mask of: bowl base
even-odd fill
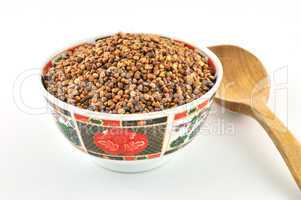
[[[100,166],[105,169],[116,172],[121,173],[139,173],[149,171],[153,169],[157,168],[161,166],[170,160],[170,156],[164,156],[164,157],[149,159],[151,160],[145,160],[125,161],[121,161],[102,159],[96,158],[92,158],[93,162],[99,166]]]

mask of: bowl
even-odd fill
[[[176,155],[178,151],[191,142],[198,134],[209,113],[215,94],[221,82],[223,73],[222,65],[216,55],[207,48],[194,45],[183,42],[187,47],[197,49],[199,53],[208,58],[209,67],[216,73],[216,79],[214,85],[208,92],[199,98],[187,104],[172,108],[156,112],[132,114],[114,114],[95,112],[77,107],[60,100],[48,92],[43,83],[43,75],[52,67],[53,63],[58,62],[67,51],[71,51],[76,47],[85,43],[93,43],[101,37],[83,42],[73,47],[60,52],[53,56],[41,70],[41,87],[48,106],[52,114],[59,129],[74,147],[88,155],[101,166],[107,169],[120,172],[137,172],[146,171],[157,167]]]

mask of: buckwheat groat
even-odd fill
[[[163,110],[188,103],[198,98],[208,91],[213,86],[215,79],[215,75],[213,71],[209,69],[208,62],[206,58],[199,54],[197,50],[187,47],[183,43],[156,35],[144,34],[138,34],[118,33],[118,34],[98,40],[93,44],[83,44],[68,52],[66,56],[54,64],[44,77],[44,82],[47,90],[52,94],[61,100],[81,108],[102,112],[123,114],[128,113],[144,113]]]

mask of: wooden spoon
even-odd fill
[[[233,111],[246,114],[256,119],[263,127],[269,135],[284,159],[300,190],[301,190],[301,145],[292,134],[274,114],[266,104],[269,96],[270,86],[267,73],[261,62],[251,53],[237,46],[225,45],[209,47],[219,58],[223,64],[224,74],[222,82],[215,98],[216,102]]]

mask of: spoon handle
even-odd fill
[[[269,108],[266,104],[260,104],[253,107],[253,115],[257,120],[267,132],[281,154],[286,163],[298,186],[301,191],[301,145],[293,135],[287,128],[276,116]]]

